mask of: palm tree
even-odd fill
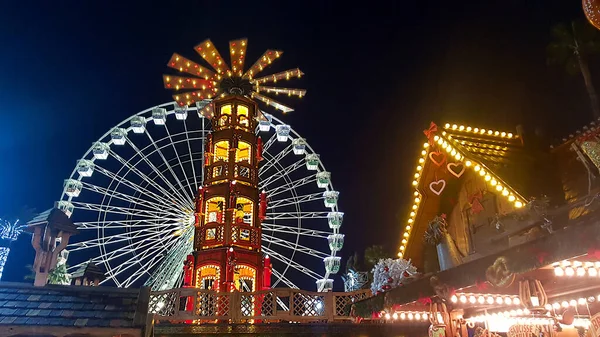
[[[48,283],[51,284],[63,284],[61,285],[69,284],[71,280],[67,271],[68,265],[67,267],[66,263],[62,263],[55,266],[57,267],[53,269],[49,272],[48,279]]]
[[[600,36],[595,28],[585,21],[582,20],[573,21],[568,25],[562,23],[553,27],[552,32],[553,41],[547,47],[548,64],[560,64],[565,66],[568,73],[571,74],[581,73],[583,78],[590,101],[594,119],[600,118],[600,107],[595,88],[592,82],[591,75],[587,61],[589,56],[600,53]]]
[[[391,257],[386,252],[383,246],[379,245],[373,245],[365,249],[364,256],[364,260],[366,267],[370,270],[382,259]]]
[[[18,221],[11,221],[0,219],[0,280],[2,277],[3,269],[8,257],[10,250],[10,246],[12,242],[16,241],[23,232],[26,226]]]

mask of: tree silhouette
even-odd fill
[[[553,40],[547,47],[547,58],[548,64],[564,65],[567,73],[572,74],[581,73],[589,97],[592,110],[592,115],[594,119],[600,118],[600,108],[596,91],[592,81],[590,70],[587,61],[593,55],[600,53],[600,36],[597,30],[587,22],[582,20],[571,21],[569,25],[562,23],[553,27],[551,32]]]

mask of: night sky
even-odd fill
[[[166,63],[174,51],[199,61],[192,47],[209,37],[225,55],[229,39],[249,38],[248,58],[254,61],[267,47],[285,51],[275,71],[299,66],[307,75],[288,85],[307,88],[307,96],[294,103],[296,111],[282,117],[320,153],[324,166],[333,173],[333,185],[341,192],[340,209],[346,213],[343,230],[346,235],[343,257],[373,244],[383,244],[393,254],[400,240],[400,224],[408,214],[412,171],[423,139],[422,131],[432,119],[439,123],[454,122],[515,132],[515,125],[543,126],[550,135],[564,136],[588,121],[589,107],[581,77],[566,75],[561,67],[547,67],[545,50],[552,25],[583,16],[580,1],[566,0],[438,1],[377,2],[319,1],[257,1],[164,1],[160,6],[148,1],[95,2],[79,1],[13,1],[0,6],[0,214],[11,218],[24,204],[45,211],[61,196],[63,180],[69,176],[77,161],[94,141],[125,118],[144,109],[171,100],[170,93],[163,89],[161,74],[167,72]],[[23,281],[24,265],[33,263],[33,252],[26,234],[13,247],[3,281]],[[592,73],[600,84],[600,68],[592,61]]]

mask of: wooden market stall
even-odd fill
[[[430,335],[469,336],[499,333],[511,336],[552,335],[597,335],[593,317],[600,312],[600,153],[599,128],[593,123],[564,140],[557,146],[551,147],[535,133],[530,136],[519,127],[516,133],[451,124],[440,127],[431,122],[417,163],[413,184],[414,203],[404,224],[398,256],[410,260],[422,273],[420,278],[355,304],[353,308],[355,315],[366,318],[376,318],[391,322],[416,319],[416,315],[430,325]]]

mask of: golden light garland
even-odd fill
[[[505,132],[494,130],[487,129],[468,126],[454,124],[446,123],[444,127],[445,129],[452,130],[453,132],[457,131],[467,133],[478,134],[484,136],[503,138],[511,139],[514,138],[518,138],[518,137],[509,132]]]
[[[596,277],[600,276],[600,261],[595,262],[587,261],[584,262],[580,261],[561,261],[553,264],[554,274],[559,277],[586,277],[584,276],[592,277]]]
[[[398,320],[419,321],[428,322],[429,316],[429,312],[425,311],[397,311],[391,314],[386,312],[383,316],[386,320],[391,320],[389,319]]]
[[[517,295],[486,294],[466,293],[455,293],[450,299],[452,303],[471,305],[477,304],[484,305],[521,305],[521,301]]]
[[[401,258],[403,257],[414,222],[416,216],[422,199],[421,195],[417,189],[426,160],[429,152],[428,150],[430,146],[429,143],[424,143],[423,148],[420,153],[415,170],[414,179],[412,184],[415,189],[413,194],[414,198],[413,201],[414,201],[410,211],[406,226],[403,232],[401,240],[401,244],[399,248],[398,257]]]

